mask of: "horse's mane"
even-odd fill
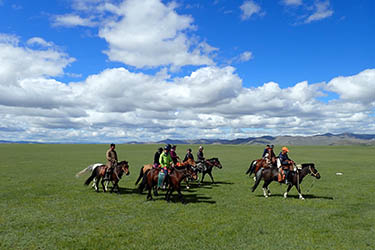
[[[314,168],[315,168],[315,164],[313,163],[304,163],[300,165],[302,166],[302,168],[310,167],[310,166]]]

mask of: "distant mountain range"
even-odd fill
[[[369,134],[355,134],[351,133],[335,134],[328,133],[326,134],[317,135],[309,136],[275,136],[277,137],[269,136],[255,137],[232,139],[234,140],[210,139],[186,140],[175,140],[169,139],[157,142],[161,144],[227,144],[232,144],[237,145],[241,144],[248,145],[255,145],[260,144],[264,145],[268,144],[279,145],[375,145],[375,135]]]
[[[264,145],[268,144],[279,145],[362,145],[375,146],[375,134],[356,134],[350,133],[334,134],[328,133],[326,134],[307,136],[264,136],[258,137],[240,138],[231,140],[219,139],[206,139],[184,140],[179,140],[169,139],[156,142],[141,142],[133,141],[125,144],[197,144],[223,144],[246,145]],[[31,141],[12,141],[0,140],[0,143],[8,143],[31,144],[41,144],[43,143]],[[75,144],[75,142],[69,144]],[[84,142],[86,144],[90,142]],[[82,142],[77,142],[77,144]]]

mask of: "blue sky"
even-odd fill
[[[185,139],[192,138],[232,138],[252,136],[292,134],[305,135],[330,132],[375,133],[374,119],[375,97],[375,34],[374,1],[304,0],[193,1],[127,0],[104,1],[90,0],[21,1],[0,0],[0,61],[3,68],[0,72],[0,91],[3,97],[0,103],[0,140],[28,140],[48,142],[98,142],[155,141],[167,138]]]

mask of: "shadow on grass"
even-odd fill
[[[216,204],[216,201],[212,200],[211,201],[211,197],[209,197],[197,194],[190,194],[183,193],[184,201],[185,199],[185,204],[194,203],[201,203]],[[171,202],[177,203],[181,201],[180,200],[178,197],[178,196],[177,192],[174,192],[171,197]],[[164,199],[164,196],[163,197]]]
[[[306,199],[324,199],[331,200],[335,199],[333,197],[325,196],[316,196],[311,194],[307,194],[302,196]],[[268,198],[277,197],[284,197],[283,194],[273,194]],[[287,198],[290,198],[299,199],[299,195],[290,195],[288,194]],[[264,195],[255,195],[258,197],[263,197],[264,199]]]
[[[200,183],[190,183],[190,187],[199,188],[204,188],[211,189],[213,187],[224,185],[232,185],[235,183],[231,182],[227,182],[223,181],[215,182],[213,183],[209,181],[210,182],[203,182],[199,184]]]

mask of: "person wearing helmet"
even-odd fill
[[[111,143],[113,144],[110,144],[110,148],[106,151],[106,156],[107,164],[106,162],[107,170],[104,179],[109,181],[112,174],[114,168],[117,164],[118,160],[117,153],[115,150],[115,144]]]
[[[289,184],[288,180],[290,169],[290,165],[294,163],[293,162],[289,157],[288,154],[289,150],[286,146],[282,147],[282,150],[279,155],[280,165],[281,163],[281,167],[284,171],[285,173],[285,183],[288,184]]]
[[[163,148],[160,147],[155,153],[154,156],[154,160],[153,164],[154,168],[157,168],[160,164],[159,159],[160,161],[160,156],[163,151]]]
[[[161,154],[159,159],[161,170],[159,173],[158,180],[158,188],[162,188],[162,184],[164,189],[165,185],[164,187],[163,183],[164,185],[164,181],[168,175],[168,173],[173,165],[173,161],[170,154],[170,149],[167,145],[166,147],[165,145],[164,150]]]
[[[171,147],[170,154],[170,155],[174,164],[176,165],[179,159],[179,158],[176,153],[176,145],[174,145]]]
[[[185,162],[189,159],[190,159],[194,161],[194,157],[192,153],[192,149],[190,147],[187,151],[187,152],[183,161],[184,162]]]
[[[197,160],[200,161],[204,161],[205,160],[203,150],[205,149],[201,146],[200,146],[198,151],[197,154]]]

